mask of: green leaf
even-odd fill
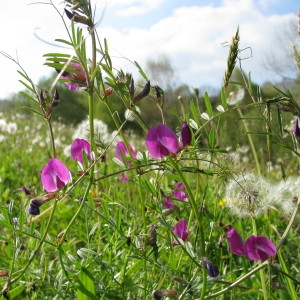
[[[95,300],[99,299],[96,295],[95,291],[95,287],[92,274],[84,267],[82,267],[78,277],[77,281],[79,285],[77,291],[77,299],[80,300]]]
[[[154,197],[157,197],[157,192],[153,185],[152,184],[149,180],[145,180],[144,183],[145,181],[146,186],[151,193]]]
[[[215,148],[215,132],[213,128],[212,128],[209,134],[208,140],[210,148],[213,149]]]
[[[63,39],[55,39],[56,42],[58,42],[66,44],[69,46],[73,47],[73,44],[70,42]]]
[[[213,116],[213,112],[210,99],[207,92],[205,92],[204,95],[205,106],[206,106],[207,112],[211,118],[212,114]]]
[[[207,170],[203,169],[200,169],[196,167],[192,167],[186,166],[179,169],[183,172],[196,173],[202,173],[208,175],[212,175],[216,173],[216,172],[206,169]]]
[[[13,299],[20,295],[24,290],[26,287],[25,285],[21,285],[11,290],[9,290],[7,294],[9,299]]]
[[[140,73],[147,82],[149,80],[147,76],[138,63],[139,62],[134,61],[134,63],[137,67],[138,68]]]

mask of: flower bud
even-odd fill
[[[184,149],[186,146],[190,145],[192,139],[192,135],[191,130],[189,126],[186,122],[183,122],[181,132],[181,144]]]
[[[59,94],[56,88],[53,96],[52,102],[51,104],[52,108],[57,106],[58,105],[60,101]]]
[[[155,224],[151,224],[150,228],[148,229],[147,236],[145,238],[145,245],[155,245],[157,240],[157,234],[156,230],[157,226]]]
[[[107,96],[108,96],[112,94],[114,90],[112,87],[108,87],[110,88],[106,88],[104,92],[106,97]]]
[[[144,87],[142,91],[136,95],[133,99],[133,103],[135,103],[141,100],[147,96],[149,94],[150,90],[150,80],[148,80]]]
[[[152,293],[152,297],[157,300],[161,300],[164,296],[175,296],[177,295],[177,291],[175,290],[154,290]]]

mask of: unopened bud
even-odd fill
[[[108,96],[112,94],[114,90],[112,87],[108,87],[110,88],[106,88],[105,91],[105,96]]]
[[[64,9],[66,14],[69,19],[77,23],[86,24],[84,25],[89,25],[89,21],[86,17],[79,14],[75,12],[71,12],[66,9]]]
[[[152,224],[149,228],[147,234],[147,236],[145,238],[145,245],[155,245],[157,240],[157,234],[156,229],[158,227],[154,224]]]
[[[59,94],[56,88],[53,96],[53,99],[51,105],[52,107],[56,107],[58,105],[60,101]]]
[[[154,290],[152,293],[152,297],[157,300],[161,300],[164,296],[175,296],[177,295],[177,291],[175,290]]]
[[[150,90],[150,80],[148,80],[144,87],[142,91],[136,95],[133,99],[133,103],[135,103],[141,100],[147,96],[149,94]]]
[[[8,276],[9,272],[6,270],[0,270],[0,277]]]

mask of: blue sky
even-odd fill
[[[297,13],[300,2],[293,0],[224,0],[220,1],[198,0],[117,0],[95,1],[98,9],[97,18],[103,15],[97,29],[100,37],[107,39],[115,67],[131,72],[137,76],[136,71],[127,60],[137,60],[144,68],[149,60],[156,60],[163,56],[168,57],[176,73],[175,84],[186,83],[194,87],[209,86],[220,87],[226,64],[228,48],[223,46],[230,41],[238,26],[240,26],[241,48],[248,48],[242,53],[245,58],[250,55],[250,47],[252,51],[252,57],[243,61],[242,66],[244,71],[250,72],[254,81],[261,83],[267,80],[280,80],[284,77],[292,77],[296,75],[291,54],[291,47],[293,43],[299,44],[300,37],[296,32],[298,22]],[[17,59],[36,83],[42,76],[49,76],[51,70],[43,65],[44,61],[43,54],[48,52],[64,50],[52,46],[37,39],[36,35],[50,43],[54,43],[55,38],[66,38],[62,23],[53,7],[39,4],[33,5],[28,5],[32,0],[4,0],[0,14],[0,25],[2,29],[2,41],[0,49]],[[0,99],[10,94],[23,88],[18,81],[19,77],[16,72],[17,66],[0,55],[1,70],[0,75],[1,84]],[[63,0],[53,0],[59,10],[63,10]]]

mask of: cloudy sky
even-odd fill
[[[131,61],[137,60],[143,68],[149,60],[156,60],[163,56],[168,57],[176,74],[176,84],[185,83],[193,87],[212,86],[217,88],[221,86],[228,50],[227,46],[239,25],[240,27],[242,65],[244,71],[251,72],[252,79],[259,83],[269,80],[280,80],[282,76],[291,77],[296,75],[288,66],[294,65],[290,54],[293,43],[299,43],[300,37],[297,33],[298,18],[297,11],[300,5],[296,0],[172,0],[95,0],[97,8],[96,19],[100,21],[97,28],[100,38],[106,38],[115,67],[135,73],[135,69]],[[51,69],[43,65],[45,61],[42,54],[52,52],[69,52],[69,50],[58,47],[54,39],[67,37],[64,27],[59,15],[51,5],[46,4],[49,0],[40,1],[16,0],[2,0],[0,14],[1,36],[0,50],[17,59],[36,84],[42,76],[49,76]],[[24,88],[18,81],[20,77],[16,71],[19,67],[4,56],[0,56],[0,99],[12,94]],[[62,0],[53,0],[59,11],[63,12],[64,4]]]

